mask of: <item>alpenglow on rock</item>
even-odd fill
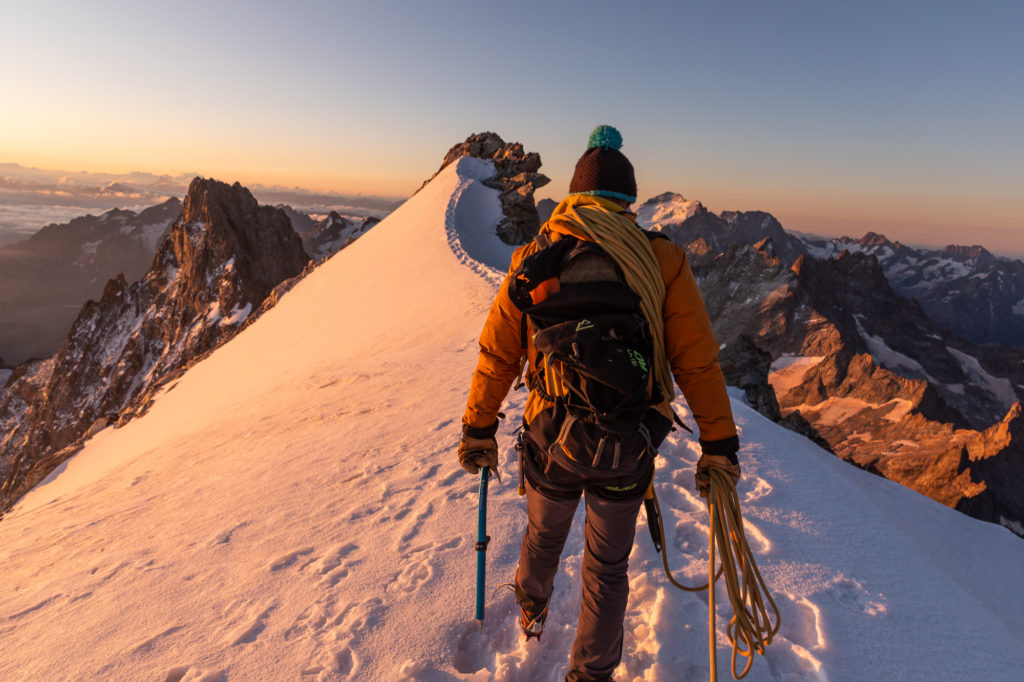
[[[82,308],[60,352],[45,361],[20,365],[0,396],[0,511],[8,508],[45,475],[77,450],[84,435],[110,423],[122,423],[144,409],[159,387],[233,336],[279,282],[298,275],[309,260],[287,216],[278,209],[258,205],[250,192],[237,183],[231,186],[215,180],[193,179],[181,212],[158,249],[152,267],[139,282],[129,284],[122,275],[108,283],[99,302],[90,301]]]
[[[538,172],[542,162],[537,152],[526,153],[521,143],[505,143],[501,137],[491,131],[470,135],[464,142],[454,145],[446,154],[441,166],[433,176],[424,182],[424,186],[447,166],[463,156],[470,156],[493,161],[496,173],[482,183],[499,191],[504,216],[497,226],[497,234],[505,243],[513,245],[526,243],[536,235],[541,227],[533,191],[551,182],[549,178]]]
[[[917,302],[901,297],[892,289],[876,256],[854,251],[823,259],[802,255],[790,266],[776,254],[780,251],[769,236],[753,245],[732,243],[721,253],[700,236],[685,245],[719,341],[726,346],[719,356],[728,381],[747,390],[747,401],[774,418],[769,392],[761,383],[758,366],[770,361],[769,383],[782,415],[791,422],[797,414],[844,460],[912,488],[942,503],[1024,533],[1024,500],[1018,491],[1016,474],[1024,470],[1024,438],[1005,437],[1020,429],[1019,403],[1024,384],[1024,355],[1005,349],[1006,360],[998,365],[982,354],[986,349],[949,335],[940,335]],[[768,353],[766,359],[755,349],[743,350],[744,336]],[[815,434],[801,425],[801,431],[813,438]]]

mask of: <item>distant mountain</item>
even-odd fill
[[[773,358],[770,380],[783,415],[800,413],[840,457],[913,488],[937,500],[989,520],[1024,530],[1024,498],[1017,484],[1024,474],[1024,440],[1010,438],[985,440],[984,433],[1005,421],[1015,430],[1024,393],[1024,352],[1003,348],[998,364],[991,356],[999,347],[982,348],[949,334],[940,334],[917,302],[901,297],[891,288],[875,256],[849,251],[827,260],[803,255],[789,268],[777,255],[770,237],[755,244],[734,244],[719,252],[701,238],[685,244],[725,357],[733,345],[748,335]],[[961,457],[964,448],[976,452],[985,441],[985,457]]]
[[[380,222],[380,218],[374,217],[343,216],[336,211],[330,211],[328,215],[318,220],[304,212],[296,210],[290,206],[281,204],[276,206],[287,214],[295,231],[301,237],[304,249],[315,261],[323,260],[345,247]]]
[[[915,299],[938,328],[978,344],[996,343],[1024,348],[1024,261],[996,257],[981,246],[947,246],[941,250],[908,247],[871,231],[860,239],[819,237],[788,232],[769,213],[724,211],[718,216],[699,204],[680,212],[681,195],[668,193],[651,198],[637,209],[638,222],[645,227],[662,231],[681,244],[702,238],[716,250],[723,251],[731,244],[754,244],[769,236],[776,253],[788,267],[802,255],[831,259],[846,251],[875,255],[894,290],[902,296]]]
[[[123,274],[108,282],[98,302],[90,300],[82,307],[61,349],[49,359],[19,365],[0,393],[0,512],[9,506],[63,460],[73,454],[86,434],[111,422],[123,422],[144,409],[160,387],[216,347],[230,339],[283,281],[298,276],[309,260],[285,212],[259,204],[242,186],[197,178],[191,184],[181,212],[161,242],[148,273],[131,285]]]
[[[321,260],[333,254],[361,236],[381,220],[375,217],[359,218],[348,218],[342,216],[332,210],[325,218],[315,222],[309,229],[300,233],[305,250],[316,260]]]
[[[121,273],[129,282],[140,278],[152,264],[157,246],[181,210],[181,202],[174,197],[161,204],[138,212],[114,209],[99,216],[87,215],[63,224],[50,224],[23,241],[0,249],[0,318],[5,322],[0,327],[0,348],[9,361],[20,362],[30,357],[47,357],[59,348],[78,310],[86,300],[100,296],[107,281]]]
[[[914,248],[889,240],[883,235],[870,232],[859,240],[847,238],[816,240],[805,239],[807,253],[820,257],[829,257],[843,251],[856,251],[871,254],[877,257],[894,289],[902,295],[919,301],[927,314],[940,327],[976,343],[996,343],[1024,348],[1024,261],[996,257],[981,246],[948,245],[942,250]]]
[[[698,213],[707,213],[706,209],[699,201],[686,199],[681,195],[671,192],[667,192],[660,195],[653,197],[642,204],[637,211],[637,221],[643,225],[663,225],[683,222]]]

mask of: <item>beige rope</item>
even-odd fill
[[[709,470],[711,484],[708,505],[710,516],[708,582],[698,587],[689,587],[680,583],[672,576],[667,559],[668,545],[658,502],[652,485],[648,492],[653,498],[662,540],[662,555],[664,568],[670,582],[679,589],[697,593],[708,588],[710,680],[717,681],[717,663],[715,599],[714,585],[718,578],[724,575],[728,595],[733,614],[726,631],[732,647],[731,668],[734,679],[739,680],[747,675],[752,665],[754,652],[762,655],[781,625],[780,613],[765,584],[745,537],[737,492],[730,475],[712,466]],[[744,656],[747,660],[742,672],[737,671],[737,655]],[[721,556],[720,565],[715,573],[716,546]],[[765,603],[766,599],[774,616],[773,626]]]
[[[666,292],[660,268],[649,239],[626,217],[599,207],[581,206],[574,208],[568,206],[559,218],[567,218],[598,244],[619,265],[630,288],[641,297],[641,311],[648,323],[652,335],[654,355],[653,372],[664,401],[655,408],[671,420],[674,416],[670,404],[674,396],[674,384],[666,354],[663,309]]]

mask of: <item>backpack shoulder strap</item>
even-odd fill
[[[548,241],[548,246],[543,248],[524,258],[520,265],[511,275],[508,290],[509,295],[514,305],[521,311],[534,304],[530,294],[542,283],[558,275],[566,255],[578,244],[578,240],[569,236],[564,236],[553,242]],[[542,245],[538,239],[538,246]]]

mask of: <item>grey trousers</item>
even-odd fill
[[[567,680],[608,680],[620,661],[623,641],[623,621],[628,599],[628,558],[633,545],[636,520],[642,499],[618,500],[605,499],[588,490],[583,493],[586,507],[585,548],[582,563],[582,599],[576,636],[571,657],[571,670]],[[517,577],[517,594],[528,595],[535,606],[546,604],[550,598],[563,547],[570,530],[579,499],[554,499],[541,493],[526,480],[528,524],[522,543]]]

